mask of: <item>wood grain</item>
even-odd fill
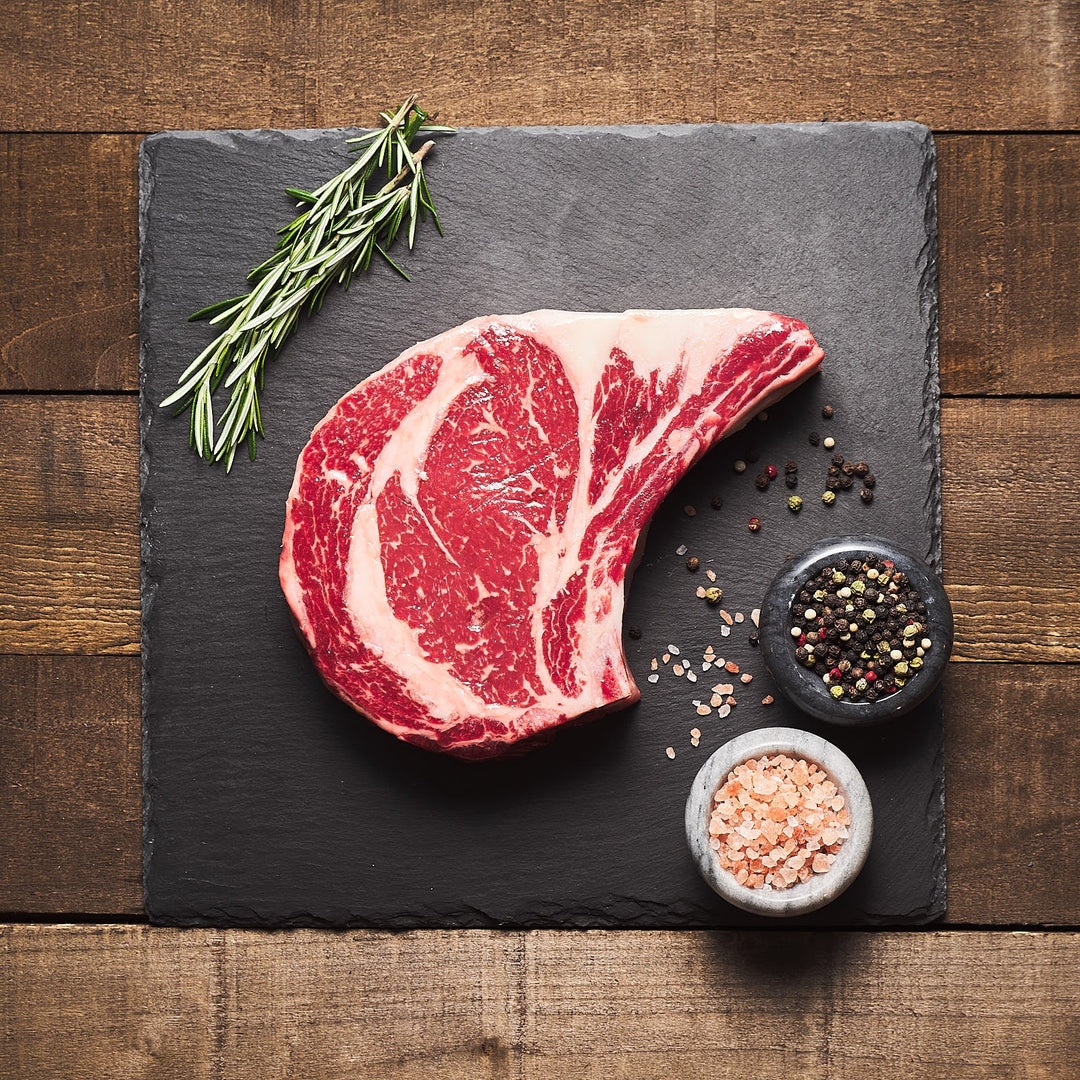
[[[132,136],[6,136],[0,141],[0,237],[0,279],[0,390],[80,390],[137,388],[137,206],[136,139]]]
[[[1047,393],[1080,393],[1080,320],[1076,317],[1080,284],[1080,136],[995,135],[975,137],[947,136],[937,139],[939,166],[941,375],[946,393],[1027,395]]]
[[[138,653],[139,647],[138,441],[136,400],[132,398],[77,398],[20,396],[0,398],[0,567],[0,653]]]
[[[6,764],[0,792],[0,911],[141,915],[139,659],[132,657],[4,658],[0,659],[0,685],[9,688],[0,703],[0,756]],[[1080,925],[1080,892],[1062,884],[1080,879],[1080,849],[1069,842],[1080,797],[1080,684],[1071,665],[951,665],[947,678],[946,806],[949,879],[948,923]]]
[[[0,651],[12,653],[137,653],[139,621],[136,400],[129,397],[48,398],[0,396],[0,556],[10,569],[0,583]],[[1080,401],[1073,399],[946,400],[942,415],[944,478],[945,578],[957,617],[956,658],[968,660],[1080,661],[1080,640],[1073,630],[1080,619],[1080,598],[1067,568],[1080,542],[1080,503],[1063,497],[1080,473]],[[1026,586],[1019,597],[1014,587],[1021,567]]]
[[[457,124],[860,119],[917,119],[941,129],[1062,129],[1080,126],[1080,11],[1075,0],[983,0],[961,5],[945,0],[865,0],[848,6],[813,0],[795,8],[750,0],[721,5],[705,0],[543,2],[452,0],[434,11],[424,0],[331,0],[324,2],[233,4],[213,0],[142,6],[137,19],[117,20],[105,0],[80,4],[78,19],[61,0],[11,0],[0,34],[0,126],[6,130],[144,131],[167,128],[354,125],[415,87]]]
[[[1080,925],[1080,850],[1068,839],[1075,834],[1080,794],[1080,684],[1074,665],[987,665],[951,664],[946,686],[946,796],[949,923]]]
[[[1075,553],[1080,549],[1080,505],[1075,498],[1077,478],[1080,474],[1080,401],[1073,399],[958,399],[946,402],[941,414],[944,487],[944,578],[958,623],[954,657],[967,660],[1080,661],[1080,594],[1074,578]]]
[[[1080,136],[948,135],[938,137],[941,268],[941,359],[943,391],[947,394],[1056,394],[1080,392],[1080,337],[1073,300],[1080,292],[1080,266],[1074,256],[1080,245]],[[6,135],[0,162],[0,190],[15,192],[14,198],[0,200],[0,269],[8,286],[0,295],[0,390],[133,390],[138,382],[136,275],[137,254],[135,136]]]
[[[0,656],[0,761],[0,822],[0,911],[136,914],[142,911],[141,862],[141,777],[139,660],[133,657],[38,657]]]
[[[73,1080],[200,1077],[245,1080],[363,1078],[662,1077],[857,1080],[909,1075],[930,1078],[1042,1077],[1071,1080],[1079,1076],[1080,934],[982,933],[613,932],[511,934],[483,931],[384,933],[164,931],[140,927],[8,926],[0,929],[0,1010],[7,1019],[0,1045],[0,1072],[26,1080],[63,1075]]]

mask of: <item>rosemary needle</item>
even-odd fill
[[[248,274],[252,292],[202,308],[190,320],[205,319],[224,328],[179,377],[177,389],[161,403],[161,407],[179,406],[178,414],[190,409],[190,443],[200,457],[231,469],[237,448],[246,442],[252,461],[256,455],[256,438],[265,436],[259,399],[266,362],[275,358],[303,314],[317,313],[331,284],[347,287],[354,275],[367,269],[376,254],[407,279],[408,275],[387,253],[403,227],[409,248],[413,248],[417,223],[430,213],[440,234],[442,229],[430,196],[422,161],[434,143],[427,141],[414,151],[410,145],[420,133],[453,133],[453,128],[433,124],[412,95],[395,113],[380,112],[382,127],[346,141],[358,158],[347,168],[312,192],[290,187],[285,192],[305,209],[280,231],[272,256]],[[213,395],[221,385],[231,392],[220,422],[215,422]]]

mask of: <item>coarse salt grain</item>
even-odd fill
[[[708,661],[704,661],[701,666],[701,671],[706,672],[711,669],[712,663]]]
[[[706,569],[706,575],[710,582],[714,582],[717,580],[717,576],[715,572],[710,569]]]
[[[676,656],[680,655],[681,651],[679,647],[673,644],[669,644],[668,650],[672,655]]]
[[[751,682],[753,678],[752,674],[748,673],[742,673],[740,676],[740,680],[743,684],[747,684]]]
[[[670,661],[671,657],[669,653],[664,653],[662,656],[662,661],[665,665]]]
[[[690,734],[692,738],[700,738],[701,732],[697,727],[690,729]]]
[[[754,608],[751,613],[751,620],[755,627],[759,626],[760,614],[761,614],[760,609]]]
[[[731,630],[730,626],[724,625],[720,628],[721,637],[724,638],[730,636]]]
[[[704,587],[698,586],[695,593],[696,597],[700,599],[705,597],[706,591]]]
[[[731,626],[734,620],[731,614],[723,608],[719,612],[721,619],[729,626]]]
[[[658,662],[656,658],[651,658],[651,671],[658,671]]]
[[[710,705],[715,708],[717,708],[723,704],[723,697],[718,694],[713,694],[710,700]]]
[[[850,817],[834,784],[817,765],[779,753],[750,759],[733,769],[715,792],[709,822],[709,847],[715,851],[722,867],[732,873],[738,883],[754,888],[785,889],[828,871],[835,862],[837,852],[849,835]]]
[[[734,689],[734,685],[731,683],[719,683],[712,688],[714,692],[721,694],[731,694]]]
[[[691,669],[687,667],[686,672],[686,677],[689,682],[693,683],[697,681],[698,677],[696,673]]]
[[[762,705],[769,705],[773,704],[775,699],[772,695],[767,695],[761,700]]]
[[[705,716],[711,715],[711,710],[710,706],[703,704],[698,704],[696,711],[698,715]]]
[[[728,661],[724,666],[726,671],[732,674],[736,674],[739,673],[740,669],[739,665],[733,661]]]
[[[734,616],[734,621],[736,624],[740,624],[744,622],[745,617],[742,612],[736,612]]]
[[[717,711],[717,714],[720,719],[726,718],[731,712],[731,706],[725,703],[720,706]]]
[[[659,681],[659,675],[655,673],[648,676],[648,682],[654,684]]]
[[[683,666],[679,663],[675,663],[672,667],[672,673],[677,676],[682,676],[684,672]]]
[[[669,759],[674,759],[676,755],[674,747],[668,746],[665,751],[666,754]]]
[[[686,554],[688,549],[686,545],[684,544],[678,547],[675,551],[676,556],[682,556]]]

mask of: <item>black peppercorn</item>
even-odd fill
[[[842,454],[838,453],[832,455],[831,461],[833,465],[838,466],[838,467],[843,465],[845,460]]]
[[[876,486],[876,479],[873,473],[867,473],[862,479],[865,487],[872,489]]]
[[[840,476],[841,472],[840,466],[830,465],[827,471],[827,475],[830,477],[836,478]]]
[[[860,493],[860,497],[864,503],[868,504],[872,502],[874,497],[874,492],[869,488],[863,488]]]
[[[855,474],[855,464],[847,460],[841,467],[844,475],[851,476]]]
[[[852,487],[853,481],[850,476],[842,475],[839,479],[839,484],[841,489],[846,490],[850,489]]]
[[[794,473],[798,472],[798,464],[794,460],[790,460],[785,463],[784,470],[787,473]]]
[[[861,461],[855,465],[855,474],[861,478],[866,476],[870,471],[867,462]]]
[[[751,647],[757,647],[759,643],[759,632],[755,630],[748,635],[748,641]]]
[[[697,572],[700,566],[699,558],[695,556],[687,557],[686,563],[687,569],[692,572]]]
[[[834,410],[832,406],[827,404],[823,407],[821,411],[823,418],[828,419],[832,418],[834,414]]]
[[[790,489],[795,489],[798,485],[798,476],[792,472],[785,475],[785,485]]]
[[[764,491],[769,487],[770,480],[767,474],[763,473],[757,476],[755,480],[755,484],[758,489]]]
[[[829,477],[826,482],[826,489],[830,492],[835,492],[840,489],[840,483],[838,478]]]
[[[815,447],[819,445],[821,440],[820,434],[815,431],[809,432],[809,441],[810,445]]]
[[[722,508],[723,502],[722,498],[718,494],[712,498],[711,503],[712,507],[718,510]]]

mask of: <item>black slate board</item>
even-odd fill
[[[407,285],[380,266],[301,328],[268,378],[263,405],[270,435],[253,467],[241,459],[231,476],[200,464],[186,448],[186,425],[154,407],[213,331],[184,318],[201,305],[243,291],[245,270],[263,259],[291,208],[281,189],[316,185],[344,165],[343,132],[235,132],[156,134],[142,145],[142,479],[146,905],[152,922],[175,925],[532,926],[594,927],[725,926],[756,921],[717,900],[698,877],[683,839],[683,804],[696,769],[721,741],[751,728],[784,724],[817,729],[849,752],[866,776],[878,817],[873,851],[862,877],[837,904],[800,921],[816,924],[921,923],[944,911],[942,715],[938,696],[907,720],[871,734],[825,729],[783,702],[759,704],[773,688],[741,625],[724,640],[718,615],[693,596],[698,584],[675,551],[682,544],[718,571],[728,610],[751,611],[782,558],[824,535],[873,531],[940,558],[936,336],[935,158],[930,132],[914,124],[466,129],[437,150],[428,167],[448,235],[421,230]],[[275,576],[285,502],[297,455],[313,426],[341,394],[410,344],[475,316],[547,307],[586,310],[725,306],[774,309],[806,320],[827,352],[824,373],[709,455],[672,494],[655,518],[631,591],[626,622],[644,629],[627,651],[644,696],[639,706],[561,734],[552,744],[516,761],[470,765],[402,745],[359,718],[324,690],[294,632]],[[692,686],[668,673],[650,686],[649,661],[673,642],[695,657],[709,644],[757,676],[727,720],[697,717],[690,699],[707,698],[712,672]],[[807,444],[810,428],[834,435],[846,456],[868,459],[880,479],[872,507],[846,491],[831,510],[820,503],[828,454]],[[763,494],[731,465],[752,443],[764,463],[798,459],[805,511],[789,514],[782,483]],[[755,536],[745,526],[752,513],[765,523]],[[826,400],[837,407],[835,420],[819,418]]]

